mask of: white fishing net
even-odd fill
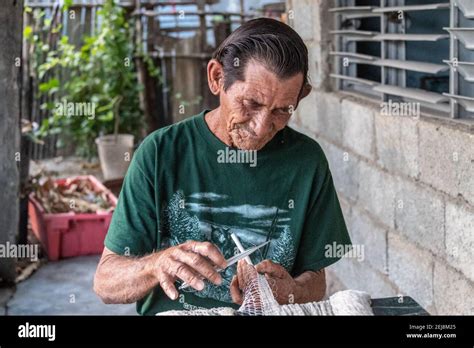
[[[272,290],[267,280],[264,275],[258,273],[254,267],[250,265],[246,265],[243,274],[244,287],[243,294],[243,302],[241,306],[238,310],[239,314],[256,316],[259,315],[273,315],[277,314],[277,309],[279,306],[273,295]]]
[[[243,272],[243,281],[244,285],[243,296],[243,303],[237,311],[229,307],[222,307],[209,309],[181,310],[169,311],[156,314],[159,315],[177,315],[192,316],[235,315],[263,316],[270,315],[373,315],[371,304],[370,295],[364,292],[353,290],[347,290],[338,292],[331,296],[328,300],[301,304],[295,304],[279,305],[275,299],[271,288],[265,276],[258,273],[253,266],[248,265]]]

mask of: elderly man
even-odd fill
[[[105,303],[137,303],[137,311],[144,315],[151,315],[161,311],[230,306],[237,307],[242,301],[242,279],[237,278],[236,265],[226,268],[226,260],[237,252],[230,234],[237,235],[245,249],[269,240],[269,245],[250,256],[257,270],[266,276],[279,303],[303,303],[323,299],[326,287],[324,268],[342,257],[330,248],[335,245],[349,245],[350,241],[326,159],[319,145],[313,140],[286,126],[300,101],[309,94],[307,49],[298,34],[288,26],[275,20],[261,18],[247,22],[230,35],[215,52],[207,67],[209,88],[220,100],[220,106],[212,111],[206,110],[184,121],[157,131],[146,138],[134,155],[106,238],[104,251],[95,276],[94,289]],[[191,287],[180,291],[178,286],[185,282]]]

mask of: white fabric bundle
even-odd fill
[[[353,290],[346,290],[335,293],[327,301],[311,302],[303,304],[297,304],[279,305],[273,308],[270,313],[267,312],[260,315],[274,315],[311,316],[354,315],[374,315],[370,303],[370,295],[364,292]],[[159,313],[156,315],[182,316],[224,316],[241,315],[242,312],[229,307],[217,307],[219,308],[190,310],[176,310]]]

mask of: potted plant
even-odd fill
[[[134,49],[130,26],[125,18],[123,8],[115,4],[113,0],[106,0],[98,12],[100,27],[96,34],[84,38],[83,46],[77,47],[69,42],[68,36],[62,36],[58,41],[57,49],[53,49],[38,40],[38,35],[33,35],[31,30],[25,29],[31,39],[41,50],[46,52],[45,59],[37,68],[40,92],[53,96],[53,100],[41,106],[50,111],[50,116],[42,122],[38,135],[60,134],[58,146],[64,146],[64,139],[74,142],[76,154],[90,159],[98,154],[105,180],[123,178],[131,159],[135,140],[140,140],[145,134],[145,122],[139,103],[139,94],[142,87],[138,80],[133,61]],[[45,29],[59,34],[58,28],[51,29],[51,21],[45,22]],[[58,69],[62,72],[61,83],[57,75]],[[98,147],[90,146],[95,143]]]

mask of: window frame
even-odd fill
[[[421,65],[413,64],[409,61],[408,69],[402,67],[407,55],[406,40],[384,40],[385,34],[406,34],[406,19],[404,15],[399,23],[389,23],[386,13],[394,12],[393,7],[401,7],[406,11],[416,11],[413,7],[405,6],[405,0],[380,0],[380,6],[356,6],[356,0],[336,0],[335,7],[328,10],[335,15],[335,28],[331,31],[336,50],[329,53],[334,57],[334,64],[331,75],[335,80],[335,89],[341,91],[350,92],[383,102],[400,100],[406,102],[416,102],[420,103],[422,113],[459,120],[474,120],[474,111],[470,111],[474,102],[474,98],[463,95],[460,91],[460,79],[465,79],[464,83],[473,83],[461,76],[456,64],[460,63],[464,64],[469,62],[459,60],[459,49],[460,43],[453,32],[443,28],[447,33],[441,35],[437,40],[449,39],[449,58],[431,67],[420,60]],[[362,63],[355,55],[364,55],[357,52],[357,39],[351,38],[355,33],[342,27],[343,19],[367,18],[368,17],[380,17],[380,31],[381,39],[377,38],[367,41],[380,42],[380,58],[365,64],[380,66],[380,82],[373,82],[362,77],[357,77],[357,64]],[[436,66],[447,65],[442,71],[449,71],[449,93],[441,93],[425,91],[427,98],[412,99],[404,96],[402,89],[407,89],[407,71],[415,68],[436,70]],[[464,15],[470,25],[466,28],[474,28],[474,16],[469,17],[459,7],[457,2],[462,0],[432,0],[431,4],[416,5],[420,10],[429,11],[436,11],[440,9],[449,9],[449,28],[459,28],[459,16]],[[469,104],[469,109],[459,106],[459,102]],[[349,64],[343,65],[343,58],[347,59],[346,62],[352,60]],[[358,34],[371,35],[360,30]],[[432,103],[423,102],[430,99]],[[474,57],[474,50],[470,50]],[[398,68],[393,67],[394,63]],[[390,6],[391,10],[387,11]]]

